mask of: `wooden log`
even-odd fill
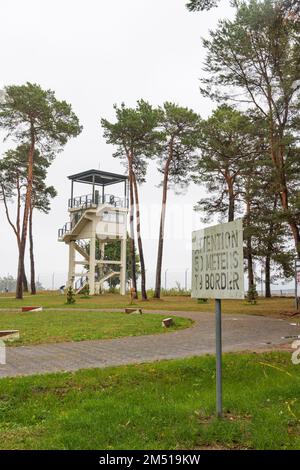
[[[6,341],[4,340],[12,341],[20,338],[19,330],[0,330],[0,340]]]
[[[22,307],[22,312],[37,311],[42,311],[42,307],[40,306],[24,306],[26,307]]]
[[[142,309],[138,308],[140,309],[134,308],[125,308],[125,313],[130,314],[135,313],[142,314]]]

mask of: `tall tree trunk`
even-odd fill
[[[134,196],[133,185],[132,168],[132,164],[130,159],[129,162],[129,188],[130,210],[130,249],[132,269],[132,288],[134,289],[135,293],[132,298],[138,298],[137,286],[136,271],[135,245],[134,232]]]
[[[281,182],[280,198],[282,207],[284,212],[287,213],[287,221],[290,227],[294,241],[296,251],[299,258],[300,258],[300,236],[299,225],[293,216],[290,212],[288,192],[285,175],[284,173],[284,169],[282,169]],[[283,167],[284,165],[283,161],[282,163]]]
[[[225,175],[228,191],[228,200],[229,198],[228,205],[228,222],[234,221],[235,211],[235,201],[233,185],[233,180],[231,176],[229,175]]]
[[[26,275],[24,263],[23,264],[23,278],[22,282],[23,286],[23,291],[25,292],[29,292],[27,277]]]
[[[289,223],[289,225],[291,229],[294,240],[296,250],[297,254],[297,257],[300,258],[300,235],[299,228],[297,224],[294,220],[290,220]]]
[[[247,261],[248,283],[248,290],[252,289],[255,285],[254,280],[253,261],[252,250],[252,238],[250,234],[247,234],[246,245]],[[246,205],[246,219],[247,227],[250,227],[251,219],[251,206],[249,200],[247,196]]]
[[[134,190],[135,197],[136,217],[136,225],[138,245],[140,261],[141,269],[141,288],[142,300],[147,300],[146,283],[146,274],[143,249],[142,243],[140,223],[140,214],[139,199],[138,188],[136,178],[134,173],[132,173]]]
[[[29,241],[30,245],[29,249],[30,253],[30,257],[31,285],[31,294],[34,295],[36,294],[35,270],[34,252],[33,243],[33,226],[32,222],[33,216],[33,209],[32,204],[31,204],[29,216]]]
[[[267,254],[265,260],[265,297],[267,298],[271,298],[271,262],[273,250],[273,243],[272,243],[274,232],[274,221],[271,220],[269,226],[268,240],[267,247]],[[278,194],[275,194],[274,197],[273,210],[273,214],[277,210],[278,198]]]
[[[252,252],[252,239],[249,235],[247,238],[247,261],[248,281],[248,288],[249,290],[253,288],[255,284],[254,281],[253,261]]]
[[[229,189],[229,203],[228,218],[228,222],[234,221],[234,214],[235,210],[234,203],[234,195],[232,185]]]
[[[32,195],[33,177],[33,163],[35,144],[35,136],[33,126],[31,129],[31,140],[28,157],[28,165],[27,188],[25,200],[22,229],[20,244],[18,263],[17,283],[16,288],[16,299],[23,299],[23,290],[24,268],[24,260],[26,244],[27,236],[29,214],[31,202]]]
[[[16,237],[18,248],[18,252],[20,252],[21,239],[20,226],[20,222],[21,200],[21,196],[19,178],[17,181],[17,210],[16,223],[14,224],[10,216],[6,197],[5,188],[3,184],[1,185],[2,189],[2,196],[4,204],[5,209],[6,217],[10,226],[11,226]],[[28,283],[26,275],[24,263],[24,258],[23,260],[23,270],[22,268],[23,274],[22,280],[23,288],[24,292],[28,292]]]
[[[164,172],[163,187],[162,202],[160,224],[159,232],[158,249],[157,259],[156,274],[156,280],[155,285],[154,298],[160,298],[161,292],[161,275],[162,265],[163,251],[164,235],[164,231],[166,211],[167,196],[168,186],[169,168],[173,157],[173,142],[171,142],[169,146],[169,155],[165,165]]]
[[[270,267],[271,263],[270,255],[268,254],[265,259],[265,297],[267,298],[271,298],[271,271]]]
[[[280,199],[283,210],[287,215],[286,221],[290,227],[291,231],[294,241],[296,251],[299,258],[300,258],[300,235],[299,222],[290,214],[289,207],[289,192],[287,187],[286,178],[285,162],[284,159],[285,147],[283,143],[284,138],[283,131],[281,131],[281,134],[276,136],[274,132],[274,126],[271,120],[270,127],[270,135],[269,139],[271,151],[271,159],[275,168],[277,179],[280,189]]]

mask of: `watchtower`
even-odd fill
[[[69,247],[69,265],[67,287],[72,286],[76,293],[80,293],[88,283],[91,296],[101,292],[105,282],[117,276],[120,280],[120,293],[125,296],[126,288],[126,253],[128,205],[127,190],[127,176],[96,170],[89,170],[68,177],[71,182],[71,196],[68,202],[69,221],[58,232],[58,240],[66,243]],[[119,259],[113,259],[107,255],[105,247],[115,241],[120,242],[120,250],[112,250],[120,253]],[[90,193],[74,197],[74,189],[75,183],[82,183],[90,186]],[[113,185],[118,185],[119,193],[121,184],[123,187],[123,196],[107,193],[106,189]]]

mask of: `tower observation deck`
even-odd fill
[[[67,286],[72,286],[76,293],[80,293],[88,284],[91,295],[101,293],[105,282],[113,278],[118,278],[120,286],[120,293],[125,296],[126,288],[126,245],[127,237],[128,191],[127,176],[96,170],[89,170],[67,177],[71,182],[71,194],[68,203],[69,220],[58,232],[58,240],[67,244],[69,248],[69,262]],[[75,183],[86,184],[90,189],[89,193],[82,195],[75,195]],[[109,252],[119,253],[118,259],[111,259],[107,252],[109,247],[114,242],[114,249]],[[116,249],[116,243],[120,243],[120,250]],[[114,189],[116,194],[112,193],[111,185]]]

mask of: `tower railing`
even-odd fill
[[[63,227],[58,230],[58,238],[61,239],[65,236],[64,235],[72,231],[75,226],[82,217],[86,209],[99,207],[99,205],[106,204],[111,206],[115,208],[128,208],[128,199],[108,194],[106,194],[103,196],[98,195],[98,197],[93,197],[92,193],[87,195],[79,196],[72,199],[69,199],[68,203],[69,205],[69,209],[76,209],[71,217],[71,220],[65,223]]]
[[[108,194],[101,195],[96,192],[93,197],[93,194],[88,194],[75,197],[68,200],[68,209],[77,209],[95,207],[99,205],[106,204],[110,205],[114,207],[127,208],[128,206],[128,199],[124,197],[119,197],[114,195]]]

